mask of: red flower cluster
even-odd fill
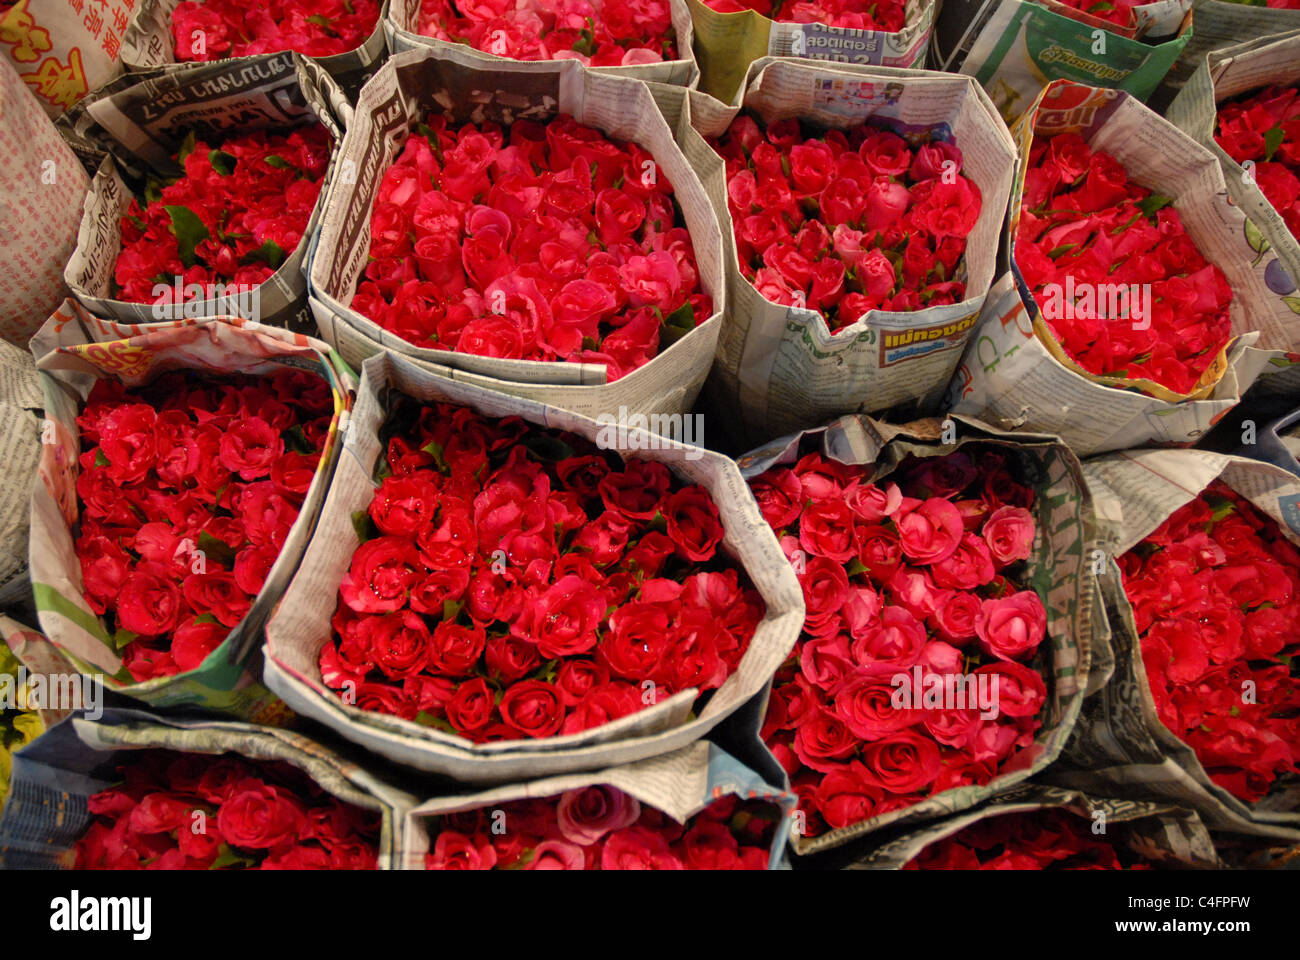
[[[902,868],[912,870],[1100,870],[1151,869],[1130,850],[1113,842],[1109,837],[1092,835],[1089,821],[1057,808],[988,817],[926,847],[921,854]]]
[[[766,870],[771,843],[781,814],[775,805],[728,795],[715,801],[683,825],[612,786],[594,785],[547,798],[509,801],[490,810],[482,808],[443,815],[430,833],[432,850],[426,856],[427,870],[543,869],[547,870]]]
[[[253,5],[239,0],[183,0],[173,11],[171,25],[176,61],[206,61],[292,50],[307,56],[324,57],[352,51],[361,46],[377,27],[381,6],[380,0],[271,0]]]
[[[1185,229],[1170,199],[1130,181],[1125,168],[1108,153],[1093,150],[1079,134],[1036,137],[1031,148],[1013,257],[1051,332],[1069,357],[1091,374],[1151,380],[1179,394],[1189,393],[1231,336],[1229,307],[1233,294],[1221,269],[1207,261]],[[1142,288],[1149,288],[1150,316],[1139,316]],[[1112,310],[1112,290],[1123,290],[1125,298],[1113,298],[1122,307]]]
[[[1300,90],[1295,86],[1285,87],[1270,85],[1262,90],[1223,105],[1218,112],[1215,141],[1238,164],[1254,161],[1253,177],[1257,185],[1275,209],[1281,214],[1293,236],[1300,238],[1300,105]]]
[[[185,175],[164,184],[151,180],[143,210],[134,197],[121,221],[122,247],[114,267],[115,296],[128,302],[149,303],[173,297],[172,284],[239,285],[250,288],[266,281],[297,246],[309,222],[330,157],[331,137],[323,126],[316,124],[284,133],[255,132],[230,137],[215,148],[190,136],[176,157]]]
[[[705,0],[707,6],[717,11],[727,13],[751,10],[778,22],[804,23],[820,23],[841,28],[896,32],[905,26],[905,3],[901,0],[819,0],[791,3],[787,6],[783,0]]]
[[[674,60],[678,57],[668,0],[458,0],[422,0],[418,33],[442,40],[467,44],[482,51],[519,60],[576,59],[590,66],[619,66],[649,64]]]
[[[82,572],[85,600],[95,612],[106,616],[130,674],[139,681],[197,668],[247,613],[298,514],[313,477],[333,416],[333,398],[326,380],[309,372],[285,372],[272,377],[217,376],[172,372],[141,388],[128,390],[114,380],[97,380],[78,419],[83,449],[76,486],[81,518],[75,546]]]
[[[518,418],[493,419],[447,404],[421,408],[403,399],[394,414],[381,476],[367,515],[376,532],[357,549],[340,587],[332,641],[323,647],[319,660],[324,682],[361,707],[436,726],[478,742],[575,733],[638,711],[685,689],[713,690],[736,669],[766,607],[718,549],[724,533],[717,508],[705,488],[677,483],[663,464],[629,460],[617,469],[593,444],[573,435],[532,426]]]
[[[409,140],[381,181],[372,216],[370,258],[351,307],[417,346],[495,357],[549,361],[562,360],[606,364],[611,381],[652,360],[664,341],[684,334],[712,314],[712,299],[701,291],[692,242],[672,199],[672,187],[648,153],[636,144],[616,142],[564,115],[544,124],[519,119],[507,131],[487,122],[448,129],[445,116],[435,114]]]
[[[726,162],[728,198],[741,272],[770,302],[821,310],[833,332],[848,327],[872,309],[905,311],[958,302],[965,296],[965,284],[956,278],[967,238],[979,216],[982,198],[977,184],[961,175],[962,154],[954,144],[940,140],[913,145],[894,132],[865,125],[815,136],[803,132],[797,118],[780,121],[763,131],[754,119],[742,113],[714,146]]]
[[[958,786],[988,783],[1009,759],[1032,744],[1048,690],[1034,657],[1046,632],[1046,613],[1036,591],[1016,587],[1035,540],[1034,490],[1015,479],[1013,463],[1001,451],[986,449],[904,462],[884,487],[868,481],[871,467],[849,466],[810,452],[792,468],[775,467],[752,481],[752,490],[798,574],[808,608],[803,632],[792,657],[777,673],[761,735],[790,776],[805,816],[805,837],[913,805],[927,795]]]
[[[1136,28],[1137,23],[1135,7],[1142,5],[1145,0],[1057,0],[1063,5],[1086,14],[1094,18],[1127,28]]]
[[[280,762],[255,762],[233,755],[216,756],[152,750],[133,752],[117,768],[125,782],[88,798],[88,810],[96,818],[76,844],[75,869],[194,869],[289,869],[376,870],[380,815],[343,802],[327,793],[296,767]]]
[[[1300,650],[1300,551],[1281,534],[1276,523],[1219,480],[1176,512],[1120,560],[1125,591],[1131,603],[1147,676],[1161,722],[1193,749],[1212,780],[1241,800],[1253,802],[1265,796],[1278,778],[1294,779],[1300,759],[1300,680],[1293,659]]]

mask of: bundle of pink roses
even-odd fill
[[[1300,769],[1300,686],[1295,659],[1300,650],[1300,551],[1281,534],[1277,524],[1220,480],[1178,510],[1120,560],[1125,592],[1132,606],[1148,682],[1161,723],[1193,749],[1211,780],[1243,801],[1253,802],[1294,781]]]
[[[683,825],[613,786],[593,785],[546,798],[514,800],[490,809],[480,808],[443,815],[430,831],[431,850],[426,857],[427,870],[539,869],[544,870],[762,870],[768,867],[771,843],[782,814],[773,803],[742,799],[733,794],[717,799]]]
[[[174,54],[177,61],[207,61],[291,50],[312,57],[324,57],[349,52],[361,46],[376,28],[382,4],[379,0],[273,0],[251,5],[240,0],[182,0],[171,14],[171,29],[174,40]]]
[[[925,797],[958,786],[988,783],[1032,746],[1047,693],[1039,647],[1045,637],[1047,617],[1037,591],[1025,587],[1025,560],[1032,555],[1036,532],[1033,488],[1018,478],[1015,458],[993,448],[978,447],[938,457],[907,460],[882,484],[870,482],[871,467],[851,466],[809,452],[792,467],[774,467],[750,482],[761,509],[799,575],[807,608],[804,631],[792,657],[777,673],[761,735],[789,775],[805,818],[803,834],[810,837],[913,805]]]
[[[419,34],[467,45],[482,51],[519,60],[576,59],[590,66],[627,66],[676,60],[678,56],[669,0],[471,0],[421,0],[418,27]]]
[[[662,463],[615,459],[579,436],[533,426],[520,418],[494,419],[448,403],[424,407],[401,397],[380,437],[387,442],[372,502],[353,518],[363,540],[340,584],[333,639],[320,652],[321,678],[348,703],[442,728],[476,742],[572,734],[639,711],[683,690],[715,690],[737,668],[765,611],[765,603],[718,547],[724,534],[717,507],[704,487],[679,483]]]
[[[500,358],[606,364],[609,381],[631,372],[713,313],[711,297],[702,291],[691,238],[672,197],[673,188],[648,152],[635,144],[617,142],[563,114],[546,123],[518,119],[507,130],[490,123],[449,127],[445,115],[435,114],[411,136],[380,185],[371,220],[370,259],[351,306],[415,346]]]
[[[83,449],[76,484],[80,520],[75,542],[87,604],[107,619],[109,630],[136,682],[197,668],[249,611],[296,520],[314,476],[335,410],[330,386],[321,376],[303,371],[263,377],[166,373],[144,387],[127,389],[115,380],[98,379],[77,419]]]
[[[741,113],[713,146],[725,160],[728,200],[741,272],[768,301],[821,311],[833,333],[857,322],[870,310],[909,311],[961,301],[966,293],[961,271],[966,239],[978,220],[982,202],[979,186],[961,174],[963,159],[960,149],[949,140],[908,140],[892,131],[863,124],[814,136],[795,118],[774,122],[764,131],[752,117]]]
[[[376,870],[380,815],[343,802],[324,791],[300,770],[284,762],[255,762],[233,755],[218,756],[150,750],[130,752],[116,767],[124,782],[90,797],[87,805],[94,819],[76,843],[75,869],[195,869],[291,869]]]

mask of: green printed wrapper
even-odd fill
[[[1061,79],[1124,91],[1144,101],[1154,92],[1192,36],[1191,1],[1148,5],[1167,8],[1148,31],[1148,36],[1160,29],[1170,35],[1158,42],[1123,35],[1127,31],[1059,4],[1026,0],[946,0],[936,35],[940,67],[976,77],[1009,124],[1031,106],[1048,83]]]
[[[263,626],[297,566],[314,524],[339,455],[338,429],[356,385],[352,372],[323,342],[251,322],[211,319],[131,325],[94,318],[69,299],[32,340],[47,404],[38,483],[34,486],[31,505],[31,576],[41,628],[53,645],[83,674],[102,677],[104,686],[157,707],[190,705],[264,723],[284,723],[291,715],[285,705],[259,682],[251,662]],[[180,369],[218,373],[271,374],[285,369],[313,371],[326,379],[334,395],[334,418],[303,507],[247,616],[197,669],[135,683],[126,670],[104,620],[92,612],[83,597],[82,576],[74,545],[78,513],[76,483],[81,445],[76,418],[96,379],[113,378],[130,387],[146,383],[160,373]]]
[[[1034,744],[1014,755],[989,784],[957,787],[924,798],[919,803],[809,838],[792,834],[793,849],[799,856],[824,852],[881,829],[928,821],[968,809],[1046,769],[1056,760],[1069,738],[1090,683],[1094,641],[1103,625],[1096,602],[1097,581],[1089,561],[1096,548],[1093,508],[1076,456],[1055,437],[1018,436],[996,431],[978,421],[961,418],[919,420],[897,427],[863,416],[845,416],[824,427],[782,438],[737,459],[743,475],[752,479],[776,465],[795,463],[805,437],[819,437],[823,456],[847,464],[875,464],[871,482],[882,483],[909,454],[921,458],[949,455],[974,442],[997,449],[1017,458],[1031,476],[1037,532],[1024,586],[1038,593],[1047,614],[1047,635],[1042,648],[1050,652],[1046,703]],[[955,441],[944,443],[944,430],[949,424],[956,429]]]
[[[769,800],[779,808],[781,819],[772,840],[768,869],[788,869],[784,824],[789,823],[798,800],[785,788],[770,784],[719,747],[704,740],[666,755],[593,772],[559,776],[506,786],[475,794],[435,798],[409,811],[404,836],[403,869],[425,870],[425,854],[432,848],[431,820],[442,815],[530,798],[545,798],[594,785],[610,785],[683,824],[714,801],[730,794],[749,800]]]
[[[1294,782],[1253,804],[1244,803],[1211,780],[1192,749],[1160,722],[1145,670],[1132,608],[1124,592],[1118,565],[1110,558],[1100,579],[1115,663],[1114,675],[1101,691],[1087,698],[1061,764],[1048,773],[1051,783],[1104,794],[1177,803],[1196,810],[1210,828],[1292,841],[1300,841],[1300,783]],[[1134,450],[1086,460],[1082,468],[1096,508],[1102,551],[1097,558],[1117,557],[1131,549],[1217,478],[1273,519],[1289,540],[1300,546],[1300,479],[1272,464],[1200,450]]]
[[[847,64],[923,69],[938,6],[935,0],[906,0],[904,28],[895,33],[837,27],[819,23],[776,22],[753,10],[727,13],[714,10],[699,0],[687,0],[694,26],[695,54],[701,72],[698,89],[725,104],[737,105],[751,64],[764,57],[793,57]]]
[[[1172,804],[1090,796],[1084,793],[1037,784],[1022,784],[992,799],[982,806],[916,830],[873,849],[846,869],[901,869],[932,845],[979,821],[1004,815],[1059,808],[1081,819],[1086,827],[1103,837],[1120,831],[1111,829],[1122,825],[1123,843],[1144,861],[1170,867],[1214,869],[1223,867],[1215,850],[1213,838],[1196,812]]]
[[[377,868],[393,869],[400,854],[406,812],[416,799],[382,781],[328,747],[295,732],[228,721],[166,719],[132,709],[112,709],[95,721],[79,713],[52,729],[15,758],[11,797],[0,819],[0,869],[73,869],[76,856],[75,844],[94,819],[87,808],[87,798],[121,781],[115,767],[132,751],[157,749],[209,755],[232,753],[251,761],[284,762],[304,772],[321,788],[339,800],[382,814]]]

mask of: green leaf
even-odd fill
[[[692,331],[696,325],[696,320],[693,307],[688,301],[665,317],[660,331],[661,349],[674,343]]]
[[[102,448],[96,448],[96,453],[94,463],[94,467],[106,467],[110,465],[110,461],[106,456]]]
[[[263,262],[267,264],[273,269],[278,269],[286,257],[285,251],[275,241],[267,240],[261,247],[245,255],[242,259],[244,263],[255,262]]]
[[[455,620],[463,606],[462,603],[448,599],[444,601],[442,618],[444,622]]]
[[[574,44],[572,49],[587,56],[591,56],[595,54],[594,29],[594,24],[592,18],[587,18],[587,26],[582,31],[578,40]]]
[[[353,527],[359,539],[363,543],[376,537],[377,533],[367,510],[359,510],[352,513],[351,518]]]
[[[124,649],[128,644],[136,639],[139,635],[123,628],[119,628],[114,634],[112,639],[115,650],[120,651]]]
[[[328,18],[320,14],[315,14],[306,18],[308,22],[312,23],[321,27],[328,36],[335,37],[339,36],[332,27],[332,21]]]
[[[228,176],[233,174],[237,161],[237,157],[218,149],[214,149],[209,152],[209,161],[215,171],[224,176]]]
[[[186,159],[194,150],[196,146],[196,135],[194,130],[190,130],[182,141],[178,149],[177,156],[178,163],[183,166]]]
[[[1148,219],[1154,218],[1157,211],[1173,203],[1173,198],[1162,194],[1154,193],[1141,201],[1137,205]]]
[[[164,184],[158,179],[154,177],[150,177],[146,182],[144,193],[146,204],[150,204],[158,202],[162,196],[162,191]]]
[[[272,154],[264,158],[264,162],[269,166],[276,169],[286,169],[293,166],[281,156]]]
[[[235,851],[227,844],[223,843],[219,848],[218,855],[209,867],[210,870],[225,869],[240,869],[251,867],[254,863],[253,859],[244,856]]]
[[[460,733],[445,718],[437,716],[426,711],[420,711],[415,718],[415,722],[460,736]]]
[[[1056,259],[1064,254],[1077,247],[1080,244],[1074,243],[1069,244],[1063,244],[1047,252],[1047,256],[1052,259]]]
[[[195,249],[200,242],[209,238],[208,230],[199,217],[187,207],[178,205],[166,205],[165,208],[171,220],[170,232],[177,238],[180,258],[184,266],[188,268],[195,264]]]
[[[237,550],[218,538],[205,531],[201,531],[198,538],[198,548],[209,558],[219,563],[225,564],[232,562],[237,554]]]
[[[850,577],[856,576],[867,571],[866,566],[855,556],[847,566],[846,570],[846,574]]]
[[[542,433],[537,433],[528,436],[521,442],[534,456],[543,461],[557,462],[574,456],[575,452],[572,447],[558,437]]]
[[[315,452],[302,429],[300,425],[296,424],[281,434],[288,448],[299,453],[310,454]]]
[[[1280,146],[1285,138],[1285,132],[1281,126],[1278,125],[1271,128],[1264,134],[1265,156],[1265,162],[1271,161],[1275,152]]]
[[[432,440],[420,449],[424,452],[432,456],[441,471],[445,471],[446,465],[443,455],[443,446],[436,441]]]

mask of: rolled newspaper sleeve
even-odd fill
[[[713,743],[700,741],[665,755],[592,772],[567,774],[497,787],[486,791],[434,798],[411,809],[407,815],[401,868],[425,871],[428,856],[435,848],[442,816],[479,809],[488,814],[493,835],[509,835],[512,826],[507,808],[511,802],[528,799],[553,799],[558,805],[561,795],[593,786],[606,786],[616,789],[639,804],[663,813],[683,826],[713,802],[728,797],[771,803],[776,826],[769,848],[768,869],[787,869],[786,841],[796,802],[795,797],[780,786],[769,783]]]
[[[1158,0],[1133,7],[1135,24],[1123,27],[1054,0],[945,0],[935,31],[934,67],[977,77],[1008,124],[1032,106],[1047,83],[1061,79],[1124,91],[1146,102],[1201,28],[1199,13],[1193,31],[1192,0]]]
[[[82,202],[90,181],[74,153],[64,142],[47,114],[8,58],[0,57],[0,101],[5,105],[0,120],[0,206],[6,231],[5,247],[9,268],[0,280],[0,339],[22,346],[66,295],[62,268],[75,247]],[[5,23],[26,5],[13,6],[0,23]]]
[[[879,846],[854,861],[845,869],[864,870],[902,869],[939,842],[954,837],[969,826],[1000,817],[1059,811],[1077,820],[1078,825],[1102,841],[1113,843],[1141,863],[1176,869],[1224,869],[1210,833],[1200,816],[1193,810],[1170,803],[1121,799],[1037,784],[1023,784],[1002,793],[975,809],[929,824]]]
[[[43,414],[44,398],[31,353],[0,340],[0,607],[30,606],[31,590],[28,575],[28,551],[30,499],[40,457],[42,432],[48,433]]]
[[[1270,288],[1258,228],[1230,200],[1219,163],[1209,151],[1128,94],[1056,80],[1015,127],[1022,160],[1011,198],[1007,238],[1011,271],[995,283],[949,389],[947,401],[954,412],[974,416],[1002,429],[1057,434],[1081,457],[1150,444],[1193,445],[1252,386],[1283,394],[1300,384],[1300,318],[1284,296]],[[1191,394],[1180,395],[1152,381],[1096,376],[1075,365],[1047,328],[1040,308],[1020,276],[1015,257],[1025,170],[1033,136],[1079,132],[1094,150],[1106,151],[1124,166],[1133,181],[1171,198],[1187,231],[1203,255],[1222,270],[1233,292],[1230,314],[1232,339],[1224,346]],[[1113,284],[1095,294],[1141,302],[1140,291]]]
[[[677,55],[677,60],[614,66],[590,67],[599,72],[634,79],[690,87],[698,82],[699,70],[695,59],[692,20],[686,0],[668,0]],[[494,63],[511,58],[494,54],[490,48],[485,51],[425,35],[420,32],[421,0],[391,0],[383,22],[389,50],[394,54],[426,45],[439,51],[471,49],[480,54],[485,63]]]
[[[1269,290],[1279,295],[1294,312],[1300,315],[1300,240],[1292,234],[1281,214],[1264,195],[1255,178],[1255,163],[1238,164],[1215,140],[1219,107],[1225,102],[1271,85],[1294,86],[1300,83],[1300,28],[1285,34],[1251,40],[1209,52],[1165,112],[1168,120],[1215,155],[1221,167],[1230,197],[1258,230],[1248,238],[1252,248],[1264,261],[1264,278]],[[1294,14],[1296,28],[1300,27],[1300,11],[1269,11]]]
[[[728,306],[706,395],[734,429],[733,448],[743,450],[776,436],[818,425],[839,414],[892,411],[896,419],[935,413],[971,335],[995,274],[997,246],[1015,164],[1015,145],[986,95],[971,78],[922,71],[765,59],[754,63],[743,96],[729,108],[698,92],[690,92],[680,144],[700,176],[721,222],[728,289]],[[766,124],[795,116],[825,128],[847,128],[869,120],[902,129],[947,127],[963,156],[965,174],[979,187],[983,204],[963,257],[965,297],[959,303],[907,312],[873,311],[834,334],[819,311],[769,302],[740,272],[723,160],[705,140],[723,134],[742,108]]]
[[[144,73],[160,68],[166,72],[189,67],[200,61],[181,61],[176,56],[177,39],[172,30],[172,14],[183,0],[135,0],[137,6],[123,37],[121,47],[121,61],[127,72]],[[387,0],[383,0],[374,29],[356,49],[337,54],[312,58],[350,96],[354,96],[387,55],[383,24],[387,9]],[[206,39],[199,29],[190,37],[180,39],[191,44],[197,53],[206,46]],[[234,57],[217,61],[235,69],[257,57]]]
[[[1167,98],[1174,95],[1200,66],[1208,52],[1256,38],[1262,38],[1300,29],[1300,10],[1242,3],[1231,0],[1193,0],[1194,28],[1182,53],[1170,69],[1158,96]]]
[[[295,711],[337,731],[342,736],[397,763],[471,784],[501,783],[607,767],[668,753],[701,739],[760,691],[789,653],[804,619],[803,595],[793,573],[733,461],[721,455],[639,429],[610,429],[599,421],[550,406],[440,376],[400,354],[385,352],[365,360],[345,444],[317,528],[290,587],[267,625],[264,680]],[[361,542],[352,515],[367,510],[375,493],[374,468],[385,450],[378,437],[396,392],[423,404],[453,403],[491,417],[518,416],[531,423],[573,432],[621,455],[663,463],[681,480],[703,486],[716,503],[725,532],[720,548],[748,578],[765,603],[765,611],[737,667],[695,714],[698,689],[689,688],[613,721],[580,732],[543,738],[479,743],[433,726],[363,709],[324,684],[319,653],[334,637],[331,623],[340,585]]]
[[[982,804],[991,797],[1051,770],[1069,741],[1084,698],[1110,668],[1105,615],[1099,604],[1097,571],[1103,556],[1097,537],[1092,503],[1077,457],[1054,436],[1017,436],[964,417],[930,418],[896,426],[858,414],[841,417],[821,427],[779,438],[737,459],[742,474],[751,481],[775,466],[795,464],[811,440],[825,458],[845,464],[876,465],[870,480],[883,485],[906,457],[936,457],[985,446],[1035,464],[1036,477],[1033,510],[1037,533],[1027,563],[1024,586],[1037,592],[1046,613],[1046,635],[1033,666],[1042,676],[1048,691],[1035,741],[986,784],[960,786],[933,793],[912,804],[812,836],[792,832],[791,843],[797,856],[820,854],[883,830],[894,836],[904,825],[926,823]]]
[[[84,116],[77,133],[84,139],[107,149],[86,195],[75,246],[62,274],[67,286],[86,309],[101,316],[136,324],[177,319],[234,315],[299,332],[314,333],[305,301],[306,284],[302,275],[311,236],[322,211],[350,107],[334,81],[307,58],[288,52],[180,67],[174,71],[94,94],[79,110]],[[145,190],[151,177],[179,175],[182,171],[173,158],[190,136],[221,138],[264,129],[279,132],[316,123],[324,125],[335,144],[312,214],[295,249],[279,251],[284,257],[270,277],[255,286],[231,283],[190,284],[181,276],[163,277],[155,289],[160,298],[156,303],[127,302],[114,297],[114,270],[123,243],[120,223],[134,196]]]
[[[701,71],[698,89],[725,104],[738,106],[752,63],[765,57],[788,57],[864,66],[918,68],[926,66],[927,51],[939,6],[935,0],[906,0],[904,26],[896,32],[837,27],[822,23],[777,22],[753,10],[718,12],[700,0],[686,0],[694,24],[695,52]]]
[[[112,80],[122,73],[121,46],[136,0],[113,0],[98,5],[91,11],[70,3],[45,4],[37,0],[19,0],[0,13],[0,36],[5,54],[2,58],[13,68],[51,118],[59,116],[89,92]],[[5,90],[4,103],[14,102]]]
[[[398,353],[443,376],[510,393],[593,417],[623,408],[641,415],[682,415],[691,409],[713,361],[725,301],[720,232],[714,209],[656,105],[655,93],[642,81],[587,70],[575,61],[522,62],[484,56],[459,44],[443,49],[421,46],[391,57],[361,93],[339,157],[338,175],[330,192],[307,269],[309,301],[322,337],[353,367],[383,350]],[[503,359],[415,346],[350,306],[366,265],[371,241],[371,215],[384,173],[391,166],[411,131],[433,109],[442,109],[454,123],[493,121],[508,124],[519,118],[544,122],[563,113],[616,139],[634,142],[649,152],[670,183],[692,241],[702,290],[712,298],[714,312],[643,365],[610,383],[603,364]]]
[[[74,668],[114,691],[157,707],[191,705],[262,723],[284,723],[291,716],[284,704],[260,683],[256,668],[257,641],[266,620],[296,568],[314,524],[341,449],[338,434],[356,380],[321,341],[236,318],[204,318],[135,326],[95,318],[70,299],[34,338],[33,347],[42,351],[37,367],[45,405],[38,479],[31,491],[30,575],[41,631]],[[306,370],[319,374],[330,387],[334,403],[333,420],[304,503],[247,614],[196,669],[136,682],[125,667],[115,637],[85,599],[83,574],[73,538],[80,511],[76,485],[82,437],[76,419],[96,380],[109,377],[133,388],[178,368],[214,373],[269,374],[286,370]]]
[[[1086,699],[1063,763],[1047,773],[1047,782],[1103,795],[1171,802],[1196,810],[1210,829],[1300,841],[1300,789],[1294,784],[1252,805],[1235,796],[1212,780],[1192,748],[1166,727],[1158,715],[1145,668],[1132,606],[1127,598],[1116,559],[1134,547],[1213,482],[1220,480],[1277,523],[1286,539],[1300,547],[1300,478],[1272,464],[1208,451],[1147,449],[1113,453],[1083,461],[1083,472],[1096,509],[1101,550],[1108,559],[1100,584],[1106,607],[1115,669],[1105,687]]]
[[[230,754],[253,762],[284,763],[301,771],[334,799],[380,814],[380,835],[377,850],[377,869],[395,869],[400,861],[407,810],[416,804],[416,798],[367,772],[327,745],[291,731],[228,721],[163,718],[140,710],[115,708],[96,712],[78,710],[14,757],[10,796],[0,816],[0,869],[74,869],[77,842],[95,820],[86,805],[92,795],[116,786],[114,767],[139,751],[160,750],[215,756]]]

